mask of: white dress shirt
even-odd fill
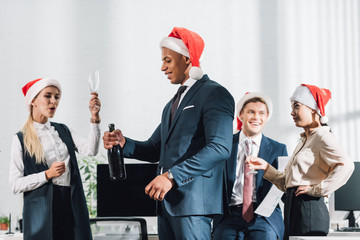
[[[179,106],[182,100],[186,94],[190,89],[196,82],[197,80],[190,78],[188,79],[184,82],[183,86],[187,86],[187,87],[181,96],[179,101],[179,105],[177,106]]]
[[[65,186],[70,186],[70,156],[67,148],[64,142],[60,138],[58,133],[53,126],[51,126],[49,120],[44,124],[34,122],[34,126],[43,148],[45,160],[48,167],[50,168],[53,162],[65,162],[65,171],[60,177],[52,178],[52,182],[56,185]],[[9,182],[11,190],[15,194],[33,190],[41,186],[47,182],[45,174],[45,171],[25,176],[24,175],[23,153],[21,145],[17,135],[15,135],[12,142],[10,167],[9,176]],[[92,156],[98,154],[100,139],[100,129],[98,124],[94,124],[90,123],[90,129],[87,140],[77,135],[74,131],[70,129],[71,134],[76,147],[81,155]]]
[[[244,134],[242,130],[239,135],[239,141],[237,157],[236,172],[236,177],[232,191],[232,194],[230,204],[231,206],[238,205],[243,203],[243,192],[244,178],[244,174],[248,173],[244,173],[245,155],[244,149],[244,145],[243,143],[247,138]],[[253,143],[252,148],[253,146],[252,156],[258,156],[261,141],[262,137],[261,133],[253,138],[252,139]],[[252,174],[254,175],[253,188],[254,186],[253,202],[256,202],[256,174]]]

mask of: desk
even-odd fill
[[[11,235],[7,235],[6,232],[8,231],[0,231],[0,240],[23,240],[23,236],[22,233],[16,233]]]
[[[317,237],[305,236],[292,236],[291,235],[290,240],[320,240],[324,239],[329,240],[359,240],[360,238],[360,232],[331,232],[333,233],[329,233],[328,236],[324,237],[324,236]]]
[[[325,236],[317,237],[309,237],[305,236],[301,237],[295,236],[296,237],[292,236],[294,237],[290,237],[290,240],[324,240],[322,239],[329,240],[359,240],[359,236],[329,236],[323,237]]]
[[[0,240],[23,240],[23,235],[20,233],[16,233],[13,235],[6,235],[6,232],[8,231],[0,231]],[[148,237],[149,240],[158,240],[158,236],[155,234],[149,234]]]

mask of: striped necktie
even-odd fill
[[[254,191],[253,186],[253,182],[254,178],[253,174],[246,174],[251,170],[245,162],[246,157],[252,154],[252,147],[253,141],[250,139],[246,139],[244,143],[245,147],[244,161],[244,176],[243,197],[243,205],[242,212],[243,218],[246,222],[250,222],[254,217],[253,202],[253,193]]]

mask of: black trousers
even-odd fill
[[[284,240],[288,240],[290,236],[325,236],[328,234],[330,221],[329,217],[329,213],[324,201],[323,197],[313,197],[305,194],[299,195],[297,198],[294,194],[297,188],[297,187],[287,189],[285,202],[284,209],[284,213],[285,231]]]
[[[74,224],[75,226],[71,201],[71,191],[70,187],[59,186],[57,185],[53,185],[53,212],[52,210],[53,216],[53,240],[74,240]]]

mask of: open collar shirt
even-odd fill
[[[310,185],[307,195],[318,197],[328,195],[336,190],[344,184],[345,184],[350,177],[354,169],[354,163],[348,155],[342,148],[328,126],[322,126],[315,129],[311,132],[310,136],[306,137],[305,133],[301,133],[301,138],[285,169],[285,172],[281,172],[271,166],[265,171],[264,178],[269,180],[281,190],[285,192],[289,188],[305,185]]]

